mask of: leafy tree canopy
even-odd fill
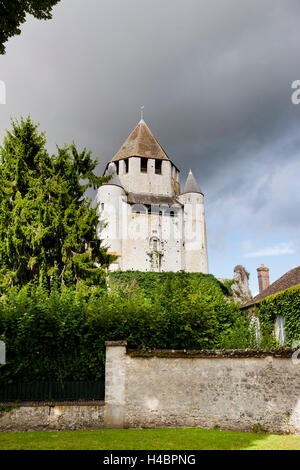
[[[150,349],[190,349],[251,348],[256,347],[248,318],[241,311],[238,305],[224,295],[221,285],[212,275],[184,273],[136,273],[137,283],[124,272],[124,276],[109,275],[109,290],[66,287],[49,291],[33,285],[9,289],[0,300],[0,339],[6,343],[7,359],[6,365],[0,365],[0,383],[11,382],[59,381],[78,380],[97,380],[104,376],[105,354],[105,341],[126,339],[130,348],[135,347],[145,350]]]
[[[36,18],[46,20],[52,18],[52,8],[61,0],[0,0],[0,54],[5,54],[5,44],[9,38],[15,35],[19,35],[21,32],[20,25],[26,21],[26,14],[31,14]]]
[[[13,286],[22,286],[35,279],[46,287],[75,284],[79,281],[92,285],[102,283],[104,274],[103,267],[109,265],[111,259],[95,234],[98,221],[97,208],[92,208],[89,200],[84,196],[88,187],[97,188],[110,177],[97,177],[94,172],[97,162],[91,159],[91,152],[83,151],[79,153],[74,143],[61,149],[57,146],[57,155],[50,156],[45,148],[46,142],[45,134],[38,131],[38,127],[29,116],[26,120],[12,121],[12,130],[7,132],[0,150],[0,290]]]

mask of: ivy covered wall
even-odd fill
[[[274,333],[274,327],[277,317],[284,317],[285,321],[284,325],[286,337],[285,345],[292,346],[293,341],[300,340],[300,286],[296,286],[262,300],[255,305],[255,310],[260,322],[260,324],[262,335],[262,342],[276,345],[276,341]]]

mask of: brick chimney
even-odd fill
[[[269,287],[269,268],[265,267],[264,264],[260,264],[262,265],[258,268],[257,269],[258,276],[259,292],[260,293],[268,287]]]

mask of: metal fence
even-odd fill
[[[94,382],[84,381],[73,381],[60,383],[58,382],[36,382],[30,384],[26,383],[0,384],[0,402],[49,401],[57,401],[98,400],[104,400],[104,395],[105,389],[104,380]]]

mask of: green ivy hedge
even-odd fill
[[[109,289],[76,289],[64,288],[50,293],[40,287],[28,286],[19,291],[12,289],[0,302],[0,338],[7,343],[7,364],[0,366],[0,382],[17,382],[84,380],[97,380],[104,376],[105,348],[104,344],[106,340],[128,339],[129,345],[140,348],[205,349],[225,347],[247,347],[246,333],[248,325],[236,304],[224,296],[224,287],[212,275],[192,275],[184,273],[121,273],[110,275]]]
[[[291,347],[294,340],[300,340],[300,286],[295,286],[279,293],[268,297],[257,304],[255,306],[260,322],[262,333],[265,340],[271,344],[275,345],[276,343],[274,336],[274,326],[277,316],[283,316],[285,319],[286,345]]]
[[[222,283],[211,274],[197,273],[187,273],[183,271],[177,272],[152,272],[130,271],[116,271],[109,273],[109,282],[122,284],[127,286],[130,285],[138,285],[146,294],[150,296],[162,287],[166,292],[170,287],[171,291],[177,290],[178,287],[186,285],[192,281],[197,281],[199,286],[209,288],[214,287],[225,295],[229,296],[232,295],[230,288],[230,286],[233,281],[227,279],[228,283]]]

